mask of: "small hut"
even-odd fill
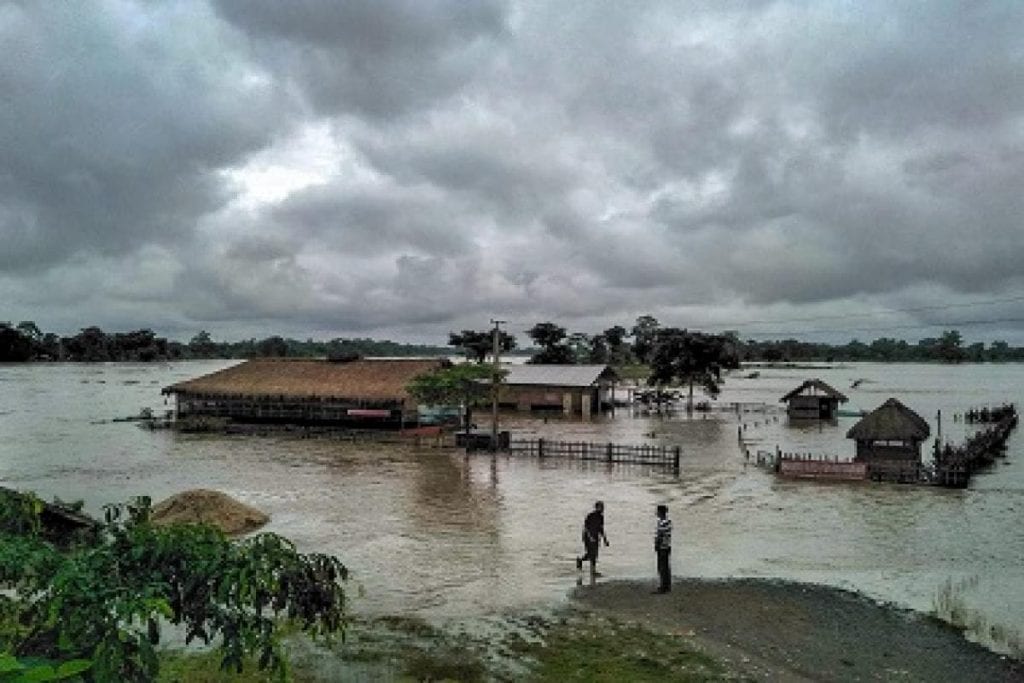
[[[856,461],[872,463],[921,463],[920,447],[921,443],[930,436],[930,427],[923,418],[894,398],[889,398],[886,402],[863,418],[847,432],[847,437],[856,440]]]
[[[836,418],[839,404],[847,402],[847,397],[831,386],[819,379],[815,378],[804,382],[781,398],[780,402],[787,403],[787,413],[790,418],[799,419],[831,420]]]
[[[416,376],[442,367],[447,362],[439,359],[356,359],[339,361],[312,359],[254,359],[207,375],[175,384],[163,389],[163,393],[176,396],[176,416],[212,416],[243,422],[266,422],[347,426],[378,426],[397,427],[416,422],[418,406],[407,390],[408,383]]]

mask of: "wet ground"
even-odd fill
[[[890,606],[881,605],[856,594],[820,586],[758,580],[706,581],[678,580],[670,594],[651,594],[651,583],[614,582],[577,590],[576,600],[596,612],[641,624],[653,630],[685,636],[696,646],[714,656],[731,671],[764,681],[853,681],[888,680],[960,683],[964,681],[1024,681],[1024,663],[1005,658],[964,640],[960,632],[939,621]]]

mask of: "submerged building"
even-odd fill
[[[921,443],[930,436],[930,428],[927,422],[919,415],[894,398],[890,398],[879,407],[865,416],[847,432],[847,437],[856,440],[856,461],[872,463],[921,463]]]
[[[542,365],[523,364],[504,366],[505,373],[499,391],[499,401],[502,407],[524,411],[539,410],[588,415],[611,405],[613,385],[619,377],[609,365]]]
[[[839,404],[844,403],[848,400],[846,396],[820,379],[815,378],[804,382],[781,398],[780,402],[787,403],[787,413],[790,418],[801,419],[831,420],[837,417]]]
[[[197,416],[222,417],[241,422],[264,422],[369,427],[397,427],[418,422],[418,404],[405,388],[414,377],[443,367],[449,363],[442,359],[361,359],[334,361],[330,360],[273,358],[249,360],[229,368],[165,387],[161,392],[175,397],[175,412],[178,417]]]

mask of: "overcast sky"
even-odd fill
[[[0,3],[0,320],[34,319],[43,329],[67,333],[92,323],[113,331],[149,327],[177,339],[206,328],[218,339],[285,334],[299,337],[366,336],[443,343],[448,329],[484,328],[497,316],[516,334],[545,319],[588,333],[650,313],[667,325],[835,340],[935,336],[944,324],[957,323],[968,340],[1024,342],[1024,8],[1018,2],[689,2],[441,0],[72,2],[26,0]]]

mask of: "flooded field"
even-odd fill
[[[160,387],[228,365],[224,362],[192,362],[169,365],[108,364],[0,366],[0,477],[2,484],[68,500],[84,499],[89,510],[141,493],[160,499],[188,487],[220,489],[272,515],[268,529],[292,537],[303,550],[335,553],[354,571],[356,609],[369,613],[410,613],[430,617],[490,615],[506,609],[542,607],[562,599],[575,584],[581,519],[597,498],[605,501],[610,548],[602,549],[601,568],[609,578],[654,577],[653,506],[667,502],[675,525],[674,571],[679,575],[782,577],[849,588],[922,611],[931,610],[938,595],[950,592],[988,625],[1024,634],[1024,437],[1012,435],[1007,458],[963,490],[867,484],[845,485],[780,481],[747,463],[737,435],[742,426],[748,448],[853,455],[853,445],[844,435],[857,418],[840,418],[837,424],[791,427],[782,412],[736,412],[725,407],[733,402],[778,404],[778,398],[807,378],[820,377],[851,397],[844,410],[870,410],[893,395],[927,419],[936,435],[936,411],[943,410],[943,436],[959,442],[966,432],[951,416],[972,407],[1011,401],[1024,405],[1024,365],[959,366],[847,364],[825,369],[764,369],[753,379],[748,368],[729,377],[711,414],[644,416],[624,411],[588,422],[503,416],[505,426],[518,435],[627,443],[658,443],[683,447],[680,477],[653,469],[422,450],[287,438],[232,437],[149,432],[110,419],[138,413],[141,407],[166,410]]]

